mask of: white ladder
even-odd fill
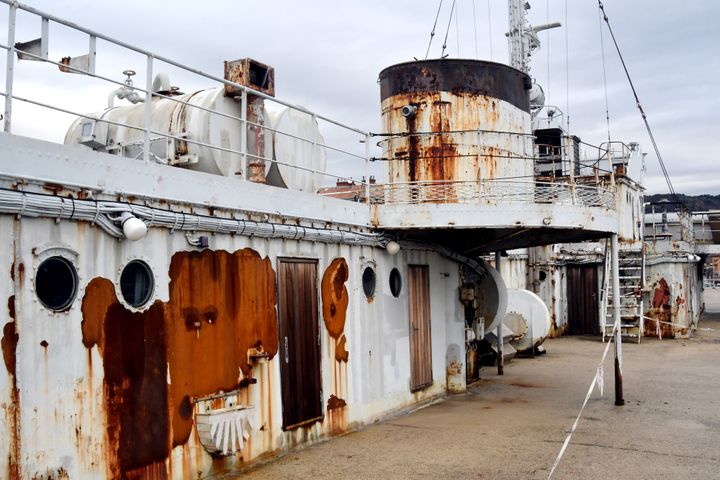
[[[612,335],[614,308],[620,308],[620,334],[625,337],[637,338],[639,344],[644,330],[643,305],[644,267],[644,253],[642,247],[638,249],[619,249],[619,274],[620,298],[616,303],[611,287],[611,277],[610,259],[606,248],[604,275],[604,280],[601,309],[603,327],[602,329],[603,341]]]

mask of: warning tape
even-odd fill
[[[596,370],[596,372],[588,390],[580,410],[570,430],[566,437],[547,478],[550,479],[560,462],[570,442],[572,436],[576,430],[583,412],[593,392],[595,386],[597,385],[600,392],[600,396],[603,397],[604,383],[604,373],[603,364],[607,356],[611,342],[607,342],[604,352]],[[618,327],[618,323],[615,323],[611,336],[613,339]]]

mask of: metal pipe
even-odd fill
[[[498,375],[504,375],[504,342],[502,330],[503,323],[504,322],[500,321],[497,328],[496,334],[497,336],[498,348],[497,369]],[[501,275],[500,269],[501,255],[501,251],[495,251],[495,267],[498,273]]]
[[[622,343],[621,320],[620,314],[621,312],[621,300],[619,270],[619,253],[618,234],[612,234],[612,276],[613,298],[614,343],[615,365],[615,405],[620,406],[624,405],[622,374]],[[638,331],[638,336],[642,333]]]

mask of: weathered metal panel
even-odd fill
[[[13,232],[14,217],[1,216],[0,227],[5,239],[13,239],[18,247],[21,293],[16,299],[17,332],[16,360],[19,406],[16,424],[5,408],[0,448],[21,467],[20,479],[65,470],[71,478],[146,475],[186,478],[234,471],[262,454],[284,451],[296,445],[313,442],[445,393],[446,360],[464,341],[464,321],[457,296],[458,264],[431,252],[403,251],[392,257],[383,249],[225,235],[213,236],[213,251],[191,252],[184,234],[154,227],[141,242],[119,241],[88,224],[48,219],[22,219],[19,232]],[[337,314],[347,305],[343,332],[336,340],[325,326],[320,333],[323,421],[290,431],[283,431],[280,366],[277,333],[257,328],[274,310],[270,306],[279,257],[298,257],[317,260],[320,271],[329,272],[333,288],[343,285],[334,296]],[[409,263],[429,265],[429,290],[437,300],[430,304],[432,376],[434,383],[421,392],[411,393],[407,287],[397,299],[390,294],[386,276],[394,265],[404,272]],[[237,393],[225,397],[258,410],[260,426],[236,455],[212,457],[201,444],[193,417],[201,407],[218,408],[220,400],[188,402],[193,397],[237,387]],[[51,313],[38,303],[32,287],[34,272],[45,251],[60,245],[74,256],[80,282],[77,296],[67,313]],[[143,259],[154,272],[155,292],[149,304],[138,310],[124,303],[118,284],[121,268],[132,259]],[[361,272],[370,261],[376,267],[378,287],[371,303],[362,292]],[[12,399],[11,375],[0,377],[1,403]],[[251,359],[260,340],[267,356]],[[130,438],[147,447],[143,452],[131,449]],[[13,444],[11,425],[18,425],[17,442]],[[146,405],[135,416],[131,404]],[[338,333],[336,318],[330,322],[334,334]],[[10,264],[0,267],[9,277]]]
[[[411,375],[410,390],[416,391],[431,385],[433,381],[432,368],[430,308],[429,269],[427,265],[408,265],[408,278],[409,325],[410,335],[410,367]]]
[[[644,323],[644,336],[661,336],[665,338],[682,337],[688,336],[697,326],[699,319],[702,301],[702,284],[698,277],[697,266],[694,255],[678,250],[675,254],[653,255],[649,256],[646,267],[646,278],[644,296],[645,313],[646,319]]]

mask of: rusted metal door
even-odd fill
[[[410,345],[411,369],[411,391],[416,391],[431,385],[433,381],[432,372],[432,358],[430,312],[429,269],[427,265],[408,265],[408,286]]]
[[[567,265],[568,325],[569,333],[576,335],[596,335],[600,333],[598,314],[599,306],[597,265]]]
[[[317,291],[317,262],[312,260],[288,259],[280,259],[278,268],[279,282],[280,355],[281,371],[283,415],[283,429],[289,429],[321,419],[323,415],[322,404],[319,337]]]

